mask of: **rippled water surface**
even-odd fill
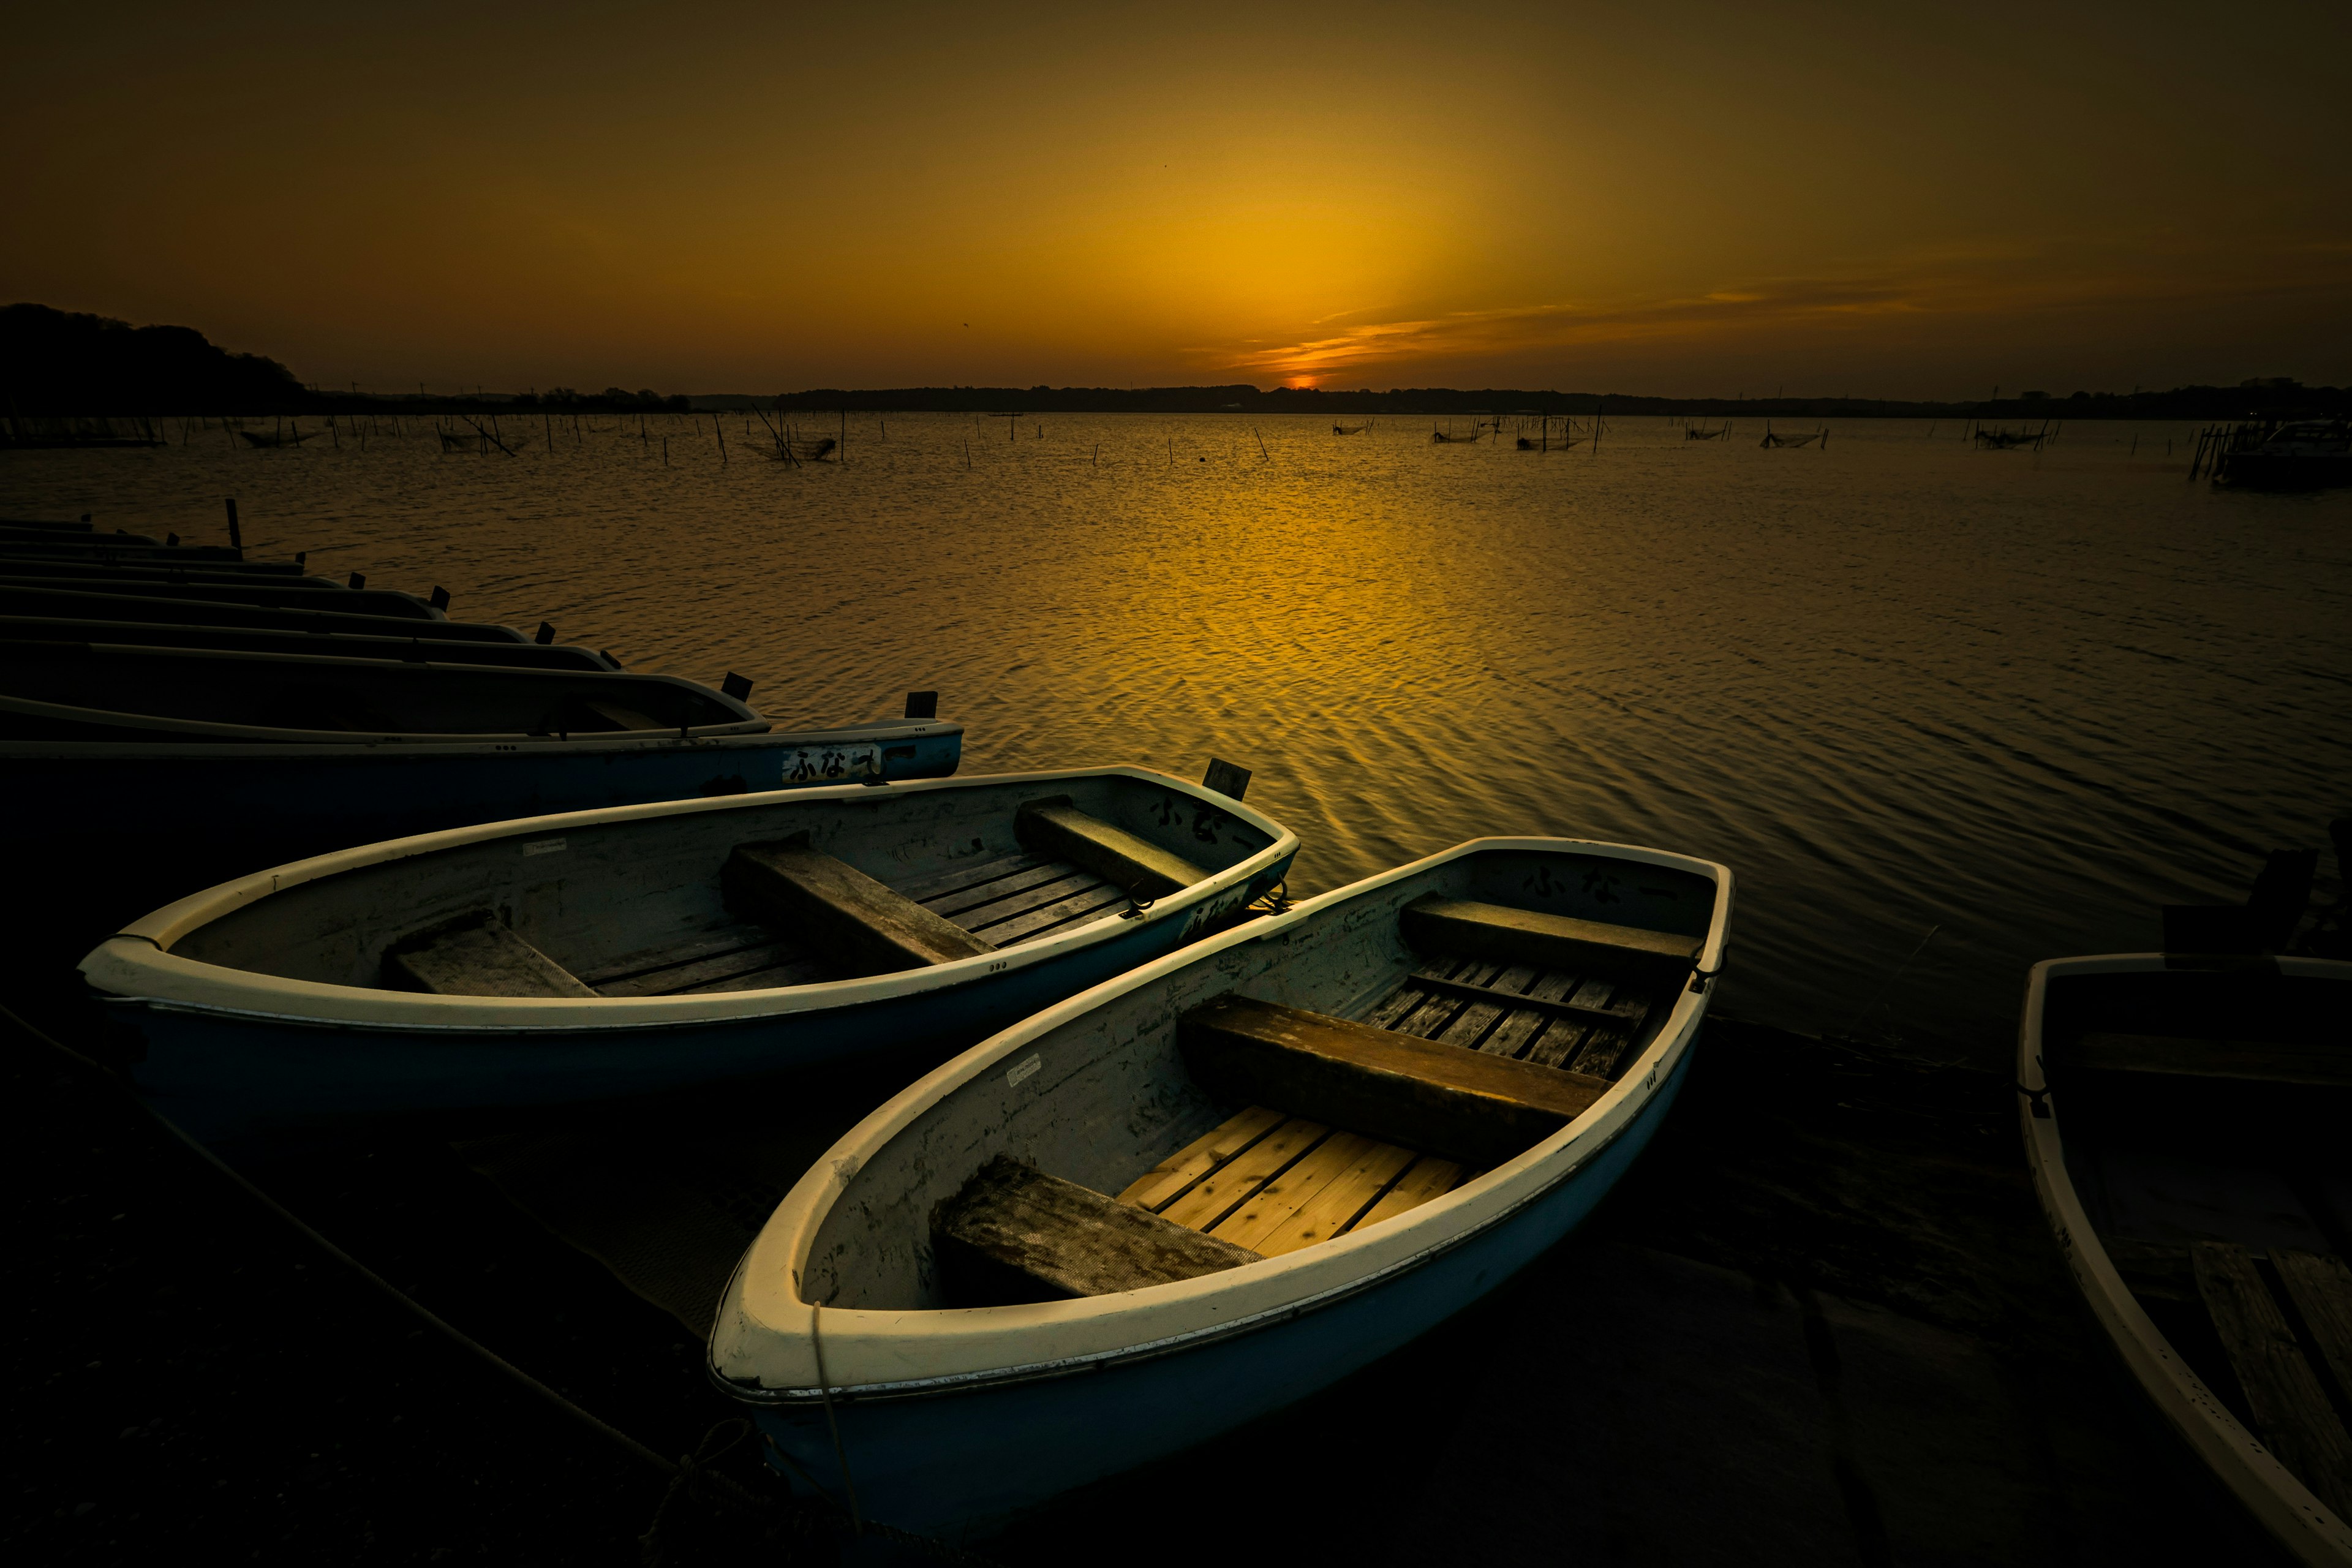
[[[938,687],[944,716],[967,723],[967,773],[1131,760],[1197,778],[1212,753],[1255,770],[1248,798],[1302,835],[1293,893],[1318,891],[1483,833],[1556,833],[1650,844],[1727,861],[1739,879],[1727,1007],[1805,1029],[1847,1027],[1931,927],[1942,929],[1862,1026],[1992,1061],[2006,1050],[2027,964],[2041,956],[2153,946],[2158,903],[2241,896],[2266,848],[2323,843],[2325,820],[2352,808],[2352,500],[2225,493],[2186,481],[2184,426],[2077,425],[2042,453],[1975,451],[1949,423],[1841,422],[1824,448],[1761,450],[1751,421],[1726,442],[1696,443],[1659,418],[1613,421],[1597,453],[1432,443],[1425,425],[1392,421],[1345,438],[1304,419],[851,416],[844,461],[790,468],[761,458],[740,416],[693,419],[500,422],[519,456],[444,455],[429,424],[278,451],[234,450],[217,426],[163,450],[0,455],[0,510],[220,540],[224,495],[239,498],[248,547],[308,551],[314,571],[365,571],[373,585],[451,589],[457,616],[537,624],[643,667],[713,680],[730,668],[756,678],[753,705],[791,722],[889,715],[908,688]]]

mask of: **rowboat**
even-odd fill
[[[171,596],[79,587],[63,589],[45,584],[0,584],[0,614],[224,626],[250,626],[458,641],[525,641],[521,632],[504,626],[446,620],[404,593],[396,597],[425,613],[422,616],[368,615],[366,601],[344,600],[353,608],[339,611],[335,598],[307,599],[318,608],[287,607],[215,598]],[[387,618],[400,621],[397,626],[385,626]]]
[[[443,619],[441,609],[403,591],[348,587],[310,578],[257,578],[236,574],[179,571],[146,573],[125,568],[104,574],[92,567],[77,574],[38,571],[14,572],[0,566],[0,595],[14,596],[16,593],[67,592],[152,598],[159,601],[193,600],[416,620]]]
[[[83,960],[81,973],[126,1039],[133,1079],[159,1108],[200,1138],[223,1139],[349,1118],[601,1099],[800,1068],[856,1055],[950,1048],[1175,947],[1278,884],[1298,841],[1272,819],[1206,788],[1132,767],[865,787],[854,785],[574,813],[422,836],[321,856],[211,888],[128,925]]]
[[[739,700],[680,678],[657,674],[512,668],[427,660],[414,661],[102,643],[0,639],[0,738],[11,740],[175,740],[394,745],[469,741],[560,742],[572,734],[660,733],[686,740],[765,732],[771,724]]]
[[[621,668],[610,654],[569,645],[528,643],[518,639],[469,642],[428,641],[408,634],[417,623],[374,623],[383,635],[368,636],[341,631],[288,630],[259,626],[196,625],[0,615],[0,641],[90,643],[416,661],[436,659],[449,663],[605,671]]]
[[[2352,1449],[2338,1411],[2352,1390],[2352,1273],[2345,1259],[2352,1173],[2344,1130],[2352,1098],[2352,963],[2294,957],[2189,958],[2145,954],[2049,960],[2031,971],[2021,1035],[2019,1078],[2027,1153],[2042,1207],[2092,1313],[2154,1409],[2255,1526],[2295,1562],[2342,1568],[2352,1563]]]
[[[713,1380],[747,1405],[787,1466],[881,1521],[953,1538],[982,1533],[1056,1493],[1224,1434],[1391,1352],[1492,1289],[1582,1221],[1654,1132],[1682,1082],[1725,947],[1733,883],[1723,865],[1656,850],[1557,838],[1488,838],[1364,880],[1184,950],[1034,1016],[925,1076],[848,1132],[788,1193],[740,1263],[719,1309],[708,1352]]]

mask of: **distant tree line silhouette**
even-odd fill
[[[2352,412],[2352,390],[2267,377],[2231,387],[2187,386],[2163,391],[1931,402],[1846,397],[1687,398],[1571,391],[1493,388],[1261,389],[1250,384],[1155,388],[960,386],[686,395],[611,386],[593,394],[565,387],[517,394],[370,394],[327,392],[304,384],[275,359],[222,350],[192,328],[126,322],[28,302],[0,307],[0,393],[7,413],[23,416],[264,415],[394,409],[417,412],[495,411],[523,407],[571,412],[656,412],[761,408],[1025,414],[1099,413],[1427,416],[1518,413],[1810,417],[2157,418],[2225,419],[2255,415],[2344,415]]]

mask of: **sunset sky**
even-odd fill
[[[2271,375],[2352,382],[2352,5],[2030,6],[1712,5],[416,5],[82,6],[17,15],[0,69],[12,156],[0,298],[193,327],[324,384],[637,387],[694,392],[941,384],[1507,385],[1694,395],[1982,395],[1992,388],[2115,389]]]

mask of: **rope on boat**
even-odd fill
[[[753,1424],[740,1417],[717,1424],[707,1432],[694,1453],[671,1460],[475,1341],[345,1251],[142,1099],[117,1069],[55,1037],[1,1003],[0,1017],[101,1079],[123,1095],[182,1147],[322,1253],[454,1344],[561,1414],[672,1479],[647,1531],[638,1539],[644,1563],[655,1568],[666,1558],[663,1525],[679,1497],[715,1501],[748,1512],[776,1515],[778,1526],[803,1538],[822,1531],[876,1535],[943,1561],[989,1568],[1002,1568],[993,1560],[929,1536],[857,1516],[854,1490],[846,1511],[770,1440],[765,1447],[800,1474],[827,1508],[818,1509],[793,1497],[766,1497],[711,1467],[750,1433]],[[833,1438],[838,1454],[841,1445],[836,1426]],[[842,1458],[845,1483],[848,1476],[845,1454]]]

